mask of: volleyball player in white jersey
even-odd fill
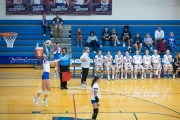
[[[164,72],[164,78],[166,78],[166,74],[169,68],[170,73],[169,71],[169,78],[172,78],[173,76],[172,77],[173,67],[171,63],[172,63],[172,55],[170,55],[170,51],[168,50],[167,50],[165,55],[163,56],[163,60],[164,66],[163,64]]]
[[[101,77],[99,78],[103,78],[103,74],[104,70],[103,72],[104,69],[103,68],[104,58],[102,54],[102,51],[98,51],[98,55],[95,56],[95,67],[96,71],[95,76],[99,75],[98,74],[98,70],[101,70]]]
[[[132,61],[132,57],[130,56],[128,51],[126,51],[124,58],[123,56],[123,61],[125,73],[125,79],[127,79],[128,68],[129,69],[131,70],[131,79],[134,79],[133,74],[133,68]]]
[[[115,79],[119,79],[119,76],[121,70],[121,79],[125,79],[123,77],[123,63],[122,65],[123,61],[123,55],[121,55],[121,51],[118,51],[117,55],[115,55],[115,62],[116,74]]]
[[[91,102],[93,106],[93,111],[92,120],[96,120],[98,114],[100,103],[99,104],[100,94],[100,89],[98,84],[100,81],[100,80],[96,75],[93,80],[91,85],[92,89],[92,93]]]
[[[142,61],[142,57],[143,56],[139,55],[139,51],[136,51],[136,55],[133,56],[133,63],[135,64],[134,69],[135,79],[137,79],[137,72],[138,68],[140,68],[142,72],[141,77],[141,79],[144,79],[143,74],[144,76],[144,67],[142,65],[143,59]]]
[[[39,96],[40,96],[45,89],[47,90],[45,94],[45,97],[42,102],[45,106],[48,106],[47,102],[47,98],[49,94],[50,90],[50,83],[49,78],[50,68],[50,64],[56,62],[60,61],[62,59],[66,57],[64,57],[58,60],[53,61],[49,61],[47,60],[48,58],[49,57],[44,54],[43,55],[43,69],[44,71],[42,77],[42,86],[40,90],[38,91],[37,95],[33,100],[34,104],[37,106],[39,106],[38,101]]]
[[[110,51],[107,51],[106,55],[104,57],[105,65],[106,71],[107,69],[108,80],[112,79],[110,78],[110,74],[109,70],[112,69],[112,78],[114,81],[114,76],[115,70],[114,66],[112,64],[113,57],[110,55]]]
[[[151,69],[150,70],[150,78],[152,78],[153,73],[153,69],[151,63],[152,63],[152,59],[150,55],[149,54],[149,50],[146,49],[145,51],[145,55],[143,57],[143,62],[145,71],[144,76],[144,78],[146,78],[146,74],[147,70]]]
[[[157,54],[157,50],[154,50],[154,54],[152,55],[152,59],[153,69],[156,69],[155,75],[158,75],[159,80],[160,79],[161,69],[160,57],[161,56]]]

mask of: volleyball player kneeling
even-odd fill
[[[135,79],[137,79],[137,70],[140,69],[142,70],[141,79],[144,79],[143,75],[144,73],[144,67],[142,65],[142,56],[139,55],[139,51],[136,51],[136,55],[133,56],[133,63],[135,64],[134,69]]]
[[[93,80],[91,85],[92,89],[92,95],[91,102],[93,106],[93,111],[92,120],[96,120],[98,114],[100,103],[99,104],[100,94],[100,89],[98,84],[100,81],[100,80],[96,75]]]
[[[57,62],[63,59],[64,57],[60,59],[54,61],[50,61],[46,60],[48,59],[48,55],[47,57],[44,53],[43,56],[43,66],[44,72],[42,76],[42,86],[40,90],[38,91],[37,95],[33,100],[34,104],[37,106],[39,106],[38,101],[39,96],[40,96],[45,89],[47,89],[46,94],[45,92],[45,97],[42,102],[45,106],[48,106],[47,102],[47,98],[49,94],[50,90],[50,83],[49,78],[50,68],[50,64],[53,63]]]

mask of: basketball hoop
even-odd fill
[[[12,32],[8,32],[6,33],[0,33],[0,36],[4,36],[3,37],[7,44],[7,48],[13,48],[13,46],[14,42],[18,35],[18,33]]]

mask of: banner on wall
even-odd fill
[[[42,15],[44,12],[44,14],[48,14],[48,1],[50,0],[28,0],[27,4],[28,10],[28,14],[34,15],[39,14],[37,15]]]
[[[70,6],[70,14],[73,15],[90,15],[91,13],[91,1],[93,0],[70,0],[70,4],[69,2]]]
[[[69,13],[69,0],[49,0],[49,13],[50,15],[58,13],[62,15],[68,15]]]
[[[112,0],[92,0],[92,9],[91,14],[100,15],[112,15]]]
[[[43,15],[41,14],[53,15],[57,13],[58,13],[61,15],[92,15],[90,14],[97,15],[112,15],[112,0],[6,0],[6,14],[9,15],[27,15],[25,14],[34,15]]]
[[[9,15],[26,15],[27,13],[27,0],[6,0],[6,14]]]

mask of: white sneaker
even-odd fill
[[[112,80],[114,80],[114,75],[112,75]]]
[[[43,34],[43,36],[46,36],[46,34]]]
[[[102,46],[104,45],[100,45],[100,48],[104,47]]]
[[[96,51],[93,52],[96,53]]]
[[[158,75],[158,71],[157,69],[155,75]]]
[[[56,76],[59,77],[59,73],[56,73]]]
[[[33,99],[34,104],[37,106],[39,106],[38,101],[38,99]]]
[[[119,40],[117,43],[120,44]]]
[[[122,75],[121,77],[122,81],[124,79]]]
[[[100,79],[104,78],[103,77],[103,74],[102,73]]]
[[[132,77],[131,75],[131,79],[134,79],[133,75]]]
[[[87,81],[86,83],[85,81],[84,85],[88,85]]]
[[[144,79],[143,75],[142,77],[141,75],[141,79]]]
[[[54,74],[54,78],[57,78],[57,76],[55,72]]]
[[[53,34],[53,31],[49,32],[52,34]]]
[[[127,75],[125,75],[125,79],[127,79]]]
[[[150,78],[152,78],[153,73],[151,71],[150,74]]]
[[[48,106],[47,101],[43,100],[42,103],[46,106]]]
[[[108,74],[108,80],[110,80],[110,76]]]
[[[175,74],[173,74],[173,79],[175,79]]]
[[[129,49],[132,47],[128,46],[128,50]]]
[[[116,44],[114,44],[114,47],[116,47]]]
[[[136,81],[137,77],[135,74],[135,79]]]
[[[123,47],[126,47],[125,44],[126,43],[123,43]]]
[[[81,84],[80,88],[85,88],[85,84]]]
[[[144,74],[144,78],[146,79],[146,74]]]

